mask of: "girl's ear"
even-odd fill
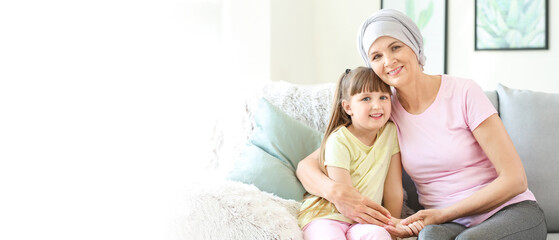
[[[347,100],[342,100],[342,107],[347,114],[351,116],[353,115],[349,102],[345,101]]]

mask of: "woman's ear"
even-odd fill
[[[342,107],[346,113],[347,114],[350,116],[352,116],[353,115],[349,102],[345,101],[347,100],[342,100]]]

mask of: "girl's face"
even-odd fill
[[[421,72],[420,66],[416,56],[412,49],[400,41],[394,38],[386,36],[384,36],[377,39],[371,46],[368,53],[370,64],[375,73],[386,83],[397,88],[408,83],[412,79],[411,75]]]
[[[353,126],[359,129],[369,130],[378,130],[389,120],[391,112],[391,102],[389,93],[381,92],[361,92],[363,93],[356,94],[351,97],[349,101],[343,100],[343,107],[347,114],[351,116]]]

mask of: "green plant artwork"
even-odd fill
[[[405,12],[408,17],[409,17],[416,23],[420,30],[423,30],[430,20],[433,15],[434,8],[434,4],[433,1],[430,1],[425,9],[420,9],[418,10],[416,9],[415,0],[406,0],[405,9],[406,7]]]
[[[447,0],[381,0],[381,8],[388,8],[397,10],[408,16],[418,27],[422,35],[423,40],[424,52],[427,59],[424,68],[424,72],[432,74],[439,74],[446,73],[446,12]]]
[[[482,50],[487,49],[514,49],[547,48],[546,43],[546,0],[476,0],[476,49]]]

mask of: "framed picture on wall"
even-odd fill
[[[548,49],[548,16],[547,12],[548,6],[548,0],[516,0],[510,1],[488,0],[475,0],[475,50],[519,50]]]
[[[447,72],[446,68],[447,48],[446,44],[447,40],[447,0],[381,0],[381,8],[386,8],[395,9],[405,14],[413,20],[418,26],[423,36],[426,61],[424,68],[424,72],[431,74],[444,74]]]

